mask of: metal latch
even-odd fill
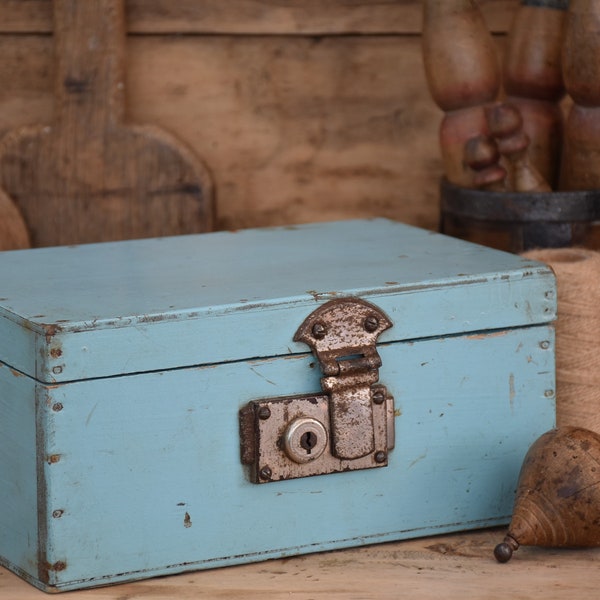
[[[321,380],[322,392],[317,394],[253,400],[240,410],[241,455],[243,463],[250,466],[250,479],[259,483],[344,471],[387,466],[389,452],[394,446],[394,411],[393,398],[382,384],[377,384],[382,363],[376,347],[377,337],[392,325],[390,319],[376,306],[355,297],[331,300],[311,313],[297,330],[294,339],[310,346],[319,363],[323,376]]]

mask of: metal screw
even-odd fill
[[[539,343],[540,347],[545,350],[546,348],[547,350],[550,346],[550,342],[546,340],[543,341]]]
[[[364,322],[364,327],[367,332],[373,332],[377,330],[379,326],[379,321],[377,317],[372,315],[366,318]]]
[[[57,375],[62,373],[63,369],[61,366],[56,366],[52,368],[52,372]]]
[[[382,391],[376,391],[373,395],[372,399],[375,404],[380,405],[384,402],[385,398],[385,396]]]
[[[259,477],[264,480],[270,480],[272,475],[272,470],[267,466],[266,466],[261,469],[259,473]]]
[[[550,398],[554,396],[554,390],[550,389],[546,389],[548,390],[545,390],[544,395],[545,397]]]
[[[375,455],[375,461],[378,463],[382,463],[386,461],[387,457],[387,453],[382,451],[378,451]]]
[[[327,329],[323,323],[318,322],[313,325],[312,330],[313,337],[317,339],[323,339],[327,333]]]
[[[58,510],[54,510],[52,513],[52,517],[55,518],[59,518],[63,515],[64,511],[65,510],[59,509]]]
[[[62,403],[58,402],[52,405],[52,410],[56,412],[60,412],[63,408],[63,407]]]
[[[266,406],[261,406],[258,411],[258,417],[262,420],[266,420],[270,418],[271,414],[271,410]]]

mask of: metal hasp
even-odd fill
[[[259,483],[343,471],[387,466],[388,452],[394,447],[394,412],[393,399],[384,386],[377,383],[382,362],[376,348],[377,337],[392,325],[391,320],[376,306],[355,297],[331,300],[311,313],[296,332],[294,339],[310,346],[319,363],[322,373],[321,384],[323,392],[312,395],[280,397],[252,401],[240,411],[240,422],[242,462],[251,466],[250,480]]]

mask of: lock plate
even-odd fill
[[[251,482],[262,483],[336,472],[381,467],[388,465],[388,453],[394,446],[394,411],[393,398],[384,386],[378,383],[381,360],[376,348],[377,336],[392,324],[385,314],[372,304],[351,297],[329,301],[310,314],[295,334],[294,340],[308,343],[319,362],[323,375],[321,381],[322,393],[253,400],[240,410],[241,455],[243,463],[249,466]]]
[[[388,453],[393,447],[393,426],[394,410],[393,399],[387,392],[384,386],[374,386],[372,395],[374,447],[374,451],[359,459],[340,459],[332,454],[329,406],[329,396],[324,394],[286,397],[253,401],[240,412],[243,435],[242,452],[246,451],[243,461],[251,467],[250,479],[256,483],[262,483],[330,473],[387,466],[388,462]]]

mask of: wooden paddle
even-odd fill
[[[122,0],[54,0],[56,64],[55,83],[56,101],[54,119],[49,125],[25,127],[10,133],[0,142],[0,183],[24,216],[34,246],[59,245],[202,232],[212,229],[214,217],[212,186],[209,172],[194,155],[170,135],[154,127],[126,125],[124,121],[125,20]]]
[[[0,251],[16,249],[22,249],[29,248],[31,244],[28,231],[25,223],[21,214],[10,197],[0,189]]]

